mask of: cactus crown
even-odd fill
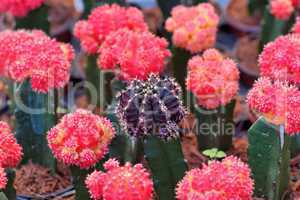
[[[134,80],[130,84],[118,97],[118,105],[116,111],[122,127],[129,135],[137,137],[143,137],[149,135],[155,135],[163,139],[168,139],[176,137],[179,135],[179,128],[178,123],[181,121],[185,114],[185,110],[180,99],[181,94],[181,90],[176,82],[172,79],[166,77],[162,78],[153,74],[149,76],[147,81]]]

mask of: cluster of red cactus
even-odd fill
[[[60,43],[53,39],[49,38],[46,34],[41,31],[30,31],[20,30],[18,31],[5,31],[0,33],[0,62],[1,72],[7,75],[15,81],[20,82],[30,79],[33,90],[45,93],[54,88],[60,88],[69,82],[69,72],[72,60],[74,56],[72,47],[67,44]]]
[[[188,64],[188,76],[186,82],[187,87],[196,97],[198,101],[198,104],[208,109],[214,109],[221,105],[225,105],[229,103],[234,97],[237,93],[238,89],[239,73],[236,64],[233,60],[224,58],[220,52],[215,49],[207,49],[203,54],[203,56],[196,56],[191,59]]]
[[[105,5],[95,8],[89,16],[88,20],[83,20],[76,23],[74,31],[75,36],[80,39],[82,45],[86,52],[93,54],[97,52],[99,48],[102,44],[107,36],[113,32],[118,30],[124,28],[134,31],[147,31],[148,29],[146,23],[144,22],[143,15],[138,9],[131,7],[128,8],[122,7],[116,4],[110,5]]]
[[[152,200],[153,192],[153,182],[149,177],[149,173],[145,170],[141,164],[137,164],[133,166],[129,163],[127,163],[123,166],[119,166],[119,162],[113,159],[109,159],[104,165],[104,168],[108,171],[106,172],[95,171],[90,175],[86,178],[86,184],[93,199],[98,200],[102,199],[105,200],[122,200],[126,199],[145,200]]]
[[[300,65],[299,61],[300,57],[300,35],[296,33],[284,36],[280,36],[273,42],[268,43],[264,48],[259,58],[259,63],[262,77],[257,81],[248,95],[248,103],[250,108],[262,115],[270,122],[276,125],[283,125],[287,134],[292,135],[297,134],[300,130],[300,120],[299,116],[300,100],[300,90],[291,84],[300,84]]]
[[[11,131],[11,129],[8,124],[4,122],[0,122],[0,189],[4,188],[6,184],[7,180],[4,169],[7,168],[12,168],[17,166],[21,160],[23,155],[22,151],[22,147],[18,144],[14,136]]]
[[[171,17],[167,19],[166,24],[166,28],[169,32],[173,32],[173,36],[172,39],[174,44],[178,47],[184,48],[192,52],[199,52],[208,48],[211,48],[215,44],[218,22],[219,24],[219,17],[215,12],[214,8],[211,4],[207,3],[203,3],[196,6],[188,7],[180,5],[173,8],[171,13]]]
[[[87,168],[91,167],[97,163],[106,154],[108,150],[108,146],[115,134],[115,131],[110,121],[105,118],[96,115],[86,110],[78,109],[73,113],[65,115],[57,125],[48,132],[48,143],[54,155],[57,159],[62,160],[65,164],[70,165],[75,165],[81,168]]]
[[[98,61],[98,65],[103,69],[114,69],[119,66],[120,75],[122,79],[129,80],[137,79],[142,80],[146,80],[151,73],[160,74],[164,69],[165,62],[167,58],[171,55],[168,49],[167,50],[168,44],[165,39],[156,37],[156,36],[149,32],[144,32],[140,33],[131,31],[127,29],[121,29],[109,35],[104,42],[99,50],[100,56]]]
[[[146,80],[150,73],[159,74],[163,71],[166,58],[170,57],[170,53],[167,49],[168,44],[166,40],[155,36],[149,32],[141,11],[133,7],[124,8],[114,4],[100,6],[93,10],[88,20],[79,21],[76,25],[74,31],[75,36],[79,38],[84,49],[91,54],[99,53],[98,64],[101,69],[108,70],[115,70],[119,77],[125,80],[139,79]]]
[[[250,176],[251,174],[248,165],[244,163],[234,156],[230,156],[222,160],[221,162],[217,161],[211,161],[208,165],[204,165],[203,169],[194,169],[188,172],[180,183],[178,184],[176,192],[178,200],[189,200],[193,199],[198,200],[227,200],[232,199],[251,200],[253,191],[253,182]]]
[[[0,7],[0,13],[5,12],[9,12],[13,15],[19,17],[23,17],[27,15],[30,11],[35,9],[40,6],[41,6],[44,1],[45,0],[1,0]]]

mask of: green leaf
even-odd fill
[[[216,158],[222,158],[226,157],[226,153],[222,151],[218,151],[216,155]]]
[[[220,151],[216,148],[211,148],[213,149],[209,149],[202,152],[203,154],[211,159],[219,158],[223,158],[226,157],[226,153],[222,151]]]
[[[218,150],[217,148],[211,148],[213,149],[208,149],[204,151],[203,152],[204,155],[211,158],[215,158],[213,157],[217,154]]]
[[[179,139],[175,139],[170,141],[165,142],[158,138],[153,136],[150,136],[144,140],[144,149],[145,155],[149,165],[153,179],[156,193],[159,199],[164,200],[175,200],[175,189],[176,185],[183,177],[188,169],[184,159]]]

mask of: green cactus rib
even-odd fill
[[[46,135],[48,130],[54,126],[55,122],[55,116],[48,110],[49,104],[48,94],[38,93],[32,90],[30,82],[28,80],[19,85],[17,92],[17,96],[16,103],[17,102],[15,111],[16,123],[16,137],[18,142],[23,148],[23,154],[24,152],[22,163],[26,163],[30,160],[34,161],[33,162],[49,168],[54,172],[55,170],[55,160],[48,146]],[[24,110],[21,104],[31,109],[46,109],[40,114],[35,114],[28,110]]]
[[[194,106],[194,113],[196,117],[197,121],[197,133],[198,145],[200,152],[207,149],[216,148],[220,150],[225,151],[229,150],[232,145],[232,139],[234,132],[234,128],[233,115],[235,104],[235,99],[228,104],[224,107],[225,106],[221,106],[214,110],[209,110],[202,108],[197,107],[197,105]]]
[[[152,176],[154,183],[155,190],[159,200],[175,200],[175,191],[176,185],[183,177],[188,169],[184,159],[181,147],[180,140],[176,139],[168,141],[164,141],[154,136],[150,136],[145,139],[143,144],[145,156],[151,170]]]
[[[254,192],[255,196],[264,198],[272,200],[278,200],[282,199],[284,192],[287,190],[289,181],[289,167],[290,153],[289,149],[290,143],[290,137],[285,134],[283,147],[281,150],[281,143],[279,134],[279,128],[267,122],[264,118],[260,118],[251,127],[248,132],[249,143],[248,154],[249,160],[249,164],[251,168],[253,177],[255,184],[255,190]]]

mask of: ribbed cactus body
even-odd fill
[[[118,97],[119,103],[117,107],[117,113],[120,120],[122,128],[131,136],[140,137],[146,136],[150,134],[158,136],[164,139],[166,139],[178,136],[179,130],[178,124],[185,115],[185,111],[179,98],[181,94],[181,91],[177,84],[171,79],[167,78],[160,78],[152,74],[147,81],[143,81],[135,80]]]
[[[283,199],[284,192],[288,189],[289,177],[289,167],[290,153],[289,149],[290,141],[289,136],[285,134],[283,141],[281,141],[280,136],[279,128],[266,121],[263,117],[258,120],[252,126],[248,132],[249,141],[249,145],[248,152],[249,162],[255,183],[255,196],[264,198],[268,199],[272,199],[276,200]]]

